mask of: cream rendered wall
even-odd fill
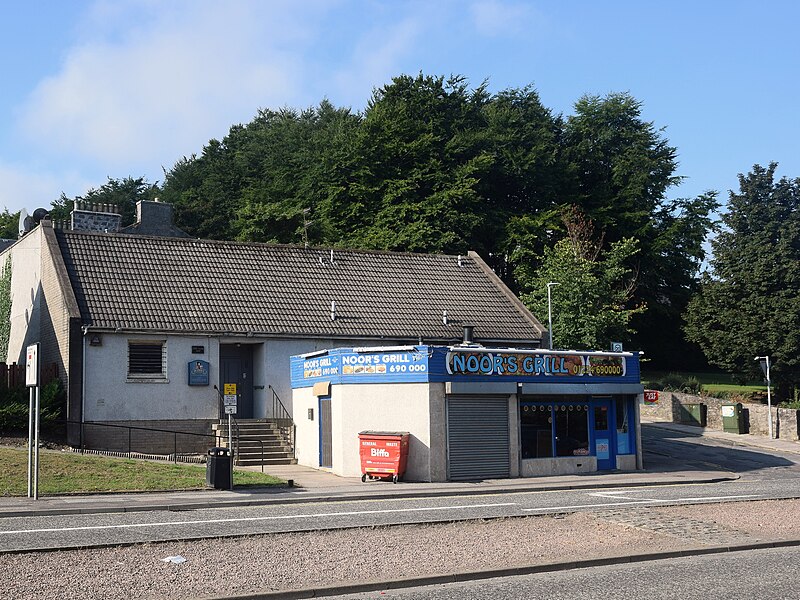
[[[405,479],[411,481],[431,481],[430,398],[429,383],[409,383],[405,384],[337,385],[332,386],[333,473],[347,477],[361,476],[358,439],[358,433],[365,430],[396,431],[406,431],[410,432],[409,454]]]
[[[447,420],[445,383],[429,383],[429,405],[430,427],[430,482],[443,482],[447,480]]]
[[[84,404],[85,421],[167,420],[219,419],[219,402],[217,394],[213,387],[218,377],[219,347],[217,340],[202,336],[193,337],[102,333],[102,346],[90,346],[86,340],[86,380]],[[167,340],[167,379],[156,382],[129,382],[127,376],[127,356],[128,340],[148,340]],[[206,386],[188,386],[187,362],[198,359],[207,360],[210,364],[210,384]],[[191,354],[192,345],[205,345],[207,354]]]
[[[0,254],[0,268],[5,267],[7,258],[11,257],[12,278],[11,287],[11,298],[12,302],[10,319],[11,326],[8,351],[7,355],[0,358],[9,363],[24,361],[25,348],[30,343],[39,341],[40,335],[39,317],[41,298],[41,262],[42,228],[37,227]]]
[[[636,455],[631,454],[629,455],[616,455],[616,468],[619,470],[628,471],[637,470],[637,459]]]
[[[509,475],[513,478],[520,477],[521,447],[520,432],[519,400],[517,394],[513,394],[508,397],[509,407],[508,411],[509,417]]]

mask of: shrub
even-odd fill
[[[29,393],[27,388],[6,388],[0,390],[0,431],[24,430],[28,428],[29,422]],[[56,379],[41,387],[40,392],[40,422],[44,424],[60,419],[65,405],[66,396],[61,380]]]
[[[10,403],[5,405],[0,406],[0,431],[7,431],[28,429],[29,409],[28,404],[18,403]]]
[[[665,391],[672,391],[700,395],[703,391],[701,382],[695,377],[688,377],[675,373],[670,373],[657,380],[653,380],[648,383],[649,387]]]

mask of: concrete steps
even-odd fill
[[[292,448],[286,441],[277,425],[269,420],[238,420],[233,428],[233,434],[235,439],[238,430],[238,449],[235,448],[236,464],[244,466],[273,465],[286,465],[297,464],[297,460],[293,456]],[[227,447],[227,421],[212,425],[212,430],[222,436],[221,441],[223,447]],[[237,446],[236,438],[233,445]]]

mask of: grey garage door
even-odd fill
[[[462,480],[496,478],[510,477],[509,452],[509,442],[508,401],[507,397],[495,398],[479,397],[449,397],[447,401],[448,458],[448,480]]]

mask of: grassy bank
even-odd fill
[[[57,494],[103,492],[154,491],[197,489],[205,487],[205,466],[185,465],[74,454],[55,451],[40,451],[39,494]],[[27,449],[0,448],[0,495],[23,496],[27,494]],[[245,486],[284,485],[283,480],[262,473],[234,471],[234,485]]]
[[[654,371],[642,373],[641,378],[645,387],[652,382],[660,382],[668,378],[677,378],[686,381],[693,379],[699,382],[703,391],[714,394],[722,392],[745,395],[757,392],[766,392],[766,384],[761,381],[750,381],[745,384],[738,383],[731,374],[715,372],[679,373],[671,373]]]

